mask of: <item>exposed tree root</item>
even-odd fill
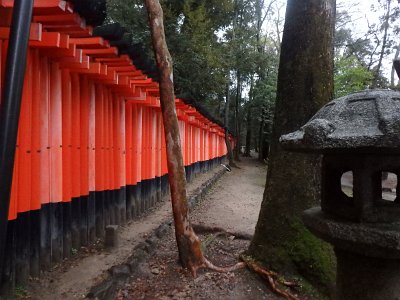
[[[203,255],[204,249],[214,241],[217,237],[221,235],[226,234],[226,232],[221,232],[221,230],[215,230],[215,227],[212,233],[216,233],[213,237],[205,242],[201,243],[201,263],[200,263],[196,265],[192,265],[188,268],[190,269],[193,276],[194,277],[198,276],[197,275],[197,271],[201,269],[209,269],[216,272],[223,273],[232,272],[246,267],[246,264],[243,262],[239,262],[232,266],[224,267],[220,267],[215,265],[211,262]],[[192,225],[193,232],[193,236],[194,240],[198,240],[198,238],[194,230],[195,226],[197,225]]]
[[[232,266],[226,267],[220,267],[216,266],[205,257],[203,255],[203,260],[202,264],[198,265],[194,265],[190,266],[190,270],[192,274],[193,277],[197,277],[197,274],[198,270],[203,269],[209,269],[216,272],[221,273],[223,273],[232,272],[246,267],[246,263],[242,262],[239,262]]]
[[[205,259],[205,266],[210,269],[220,273],[232,272],[245,267],[246,265],[246,263],[242,262],[236,263],[235,265],[228,267],[220,267],[216,266],[207,259]]]
[[[257,273],[258,274],[267,281],[271,289],[274,293],[287,299],[294,300],[299,300],[299,298],[291,293],[286,291],[284,291],[277,287],[278,274],[272,271],[267,270],[261,267],[256,263],[252,260],[242,255],[241,258],[249,269]],[[294,287],[298,286],[296,283],[292,282],[285,281],[281,281],[280,283],[286,286],[290,287]]]
[[[282,281],[278,281],[282,284],[288,287],[293,288],[299,287],[299,284],[298,283],[284,280]]]
[[[296,283],[283,280],[279,281],[279,277],[277,273],[272,271],[267,270],[261,267],[251,259],[243,255],[239,258],[241,258],[243,262],[240,262],[232,266],[228,267],[220,267],[216,266],[203,256],[202,263],[195,268],[191,268],[192,273],[195,278],[197,273],[198,269],[206,268],[220,273],[231,272],[246,267],[255,272],[265,279],[273,292],[278,295],[286,298],[292,300],[299,300],[299,298],[291,293],[280,289],[277,285],[277,282],[285,286],[292,288],[299,285]],[[207,247],[212,241],[220,235],[225,234],[233,235],[237,238],[240,238],[248,240],[252,238],[250,235],[243,233],[233,233],[219,227],[212,227],[201,224],[192,224],[193,230],[197,233],[212,233],[216,234],[207,244],[202,247]]]
[[[205,233],[224,233],[228,235],[234,236],[236,239],[247,240],[251,240],[253,236],[249,234],[242,232],[234,232],[228,231],[220,227],[213,227],[202,224],[192,224],[192,227],[194,231],[198,234]]]
[[[177,236],[184,239],[182,244],[187,246],[185,247],[190,247],[191,251],[185,258],[185,260],[182,260],[181,251],[180,254],[180,259],[183,267],[185,267],[191,271],[193,277],[196,277],[198,270],[203,269],[209,269],[221,273],[231,272],[245,267],[245,263],[241,262],[235,264],[235,265],[227,267],[220,267],[216,266],[207,259],[203,253],[202,244],[198,236],[197,236],[190,223],[186,228],[184,236]]]

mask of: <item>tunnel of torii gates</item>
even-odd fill
[[[41,270],[46,270],[70,255],[72,251],[103,237],[105,228],[108,224],[120,224],[141,214],[155,204],[168,190],[165,140],[160,105],[158,83],[136,68],[129,55],[122,55],[103,38],[93,36],[93,30],[74,10],[69,2],[57,0],[35,0],[29,40],[28,56],[23,91],[8,221],[5,263],[2,272],[3,286],[15,280],[17,284],[24,284],[30,276],[38,276]],[[220,163],[226,154],[224,128],[207,118],[194,107],[186,104],[182,99],[176,99],[185,168],[189,181],[194,173],[205,171]],[[4,84],[5,61],[9,37],[13,0],[0,0],[0,58],[2,89]]]

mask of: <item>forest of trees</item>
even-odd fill
[[[269,159],[267,181],[260,214],[254,237],[248,251],[249,255],[275,270],[299,274],[325,293],[332,287],[335,269],[333,251],[328,245],[313,237],[301,223],[300,214],[305,209],[318,204],[320,188],[319,179],[320,160],[318,156],[307,156],[283,152],[279,145],[279,137],[300,127],[323,105],[334,98],[368,88],[398,88],[394,71],[390,72],[387,61],[399,57],[398,22],[399,7],[393,0],[380,0],[370,9],[378,18],[367,19],[368,26],[362,35],[354,33],[355,27],[351,12],[344,5],[333,0],[306,1],[252,0],[187,0],[183,1],[165,0],[161,2],[164,12],[164,23],[167,43],[174,63],[174,82],[176,95],[196,102],[206,107],[218,118],[225,121],[225,125],[237,137],[238,145],[235,150],[235,159],[239,161],[239,150],[245,145],[244,155],[249,156],[254,148],[261,160]],[[141,0],[109,0],[107,8],[107,22],[119,22],[127,29],[126,38],[142,48],[148,57],[153,57],[146,11]]]
[[[268,140],[271,124],[274,100],[276,93],[276,85],[281,35],[285,6],[277,1],[254,0],[248,1],[230,0],[216,1],[202,1],[189,0],[185,1],[162,1],[165,18],[165,27],[168,45],[174,62],[174,77],[176,94],[181,97],[191,99],[204,105],[218,118],[224,119],[226,98],[230,102],[228,115],[229,119],[227,126],[236,136],[243,136],[243,144],[247,133],[248,147],[259,149],[260,140]],[[149,31],[143,1],[139,0],[125,1],[114,0],[108,1],[107,20],[111,22],[119,21],[127,30],[134,43],[141,44],[151,54]]]
[[[387,89],[400,90],[400,83],[396,71],[400,74],[400,0],[245,0],[74,0],[69,3],[63,2],[72,15],[71,3],[74,8],[73,20],[92,33],[89,25],[94,28],[93,36],[102,37],[107,41],[106,45],[118,48],[118,55],[129,54],[134,66],[146,75],[158,82],[161,109],[168,169],[168,178],[174,223],[174,227],[180,263],[183,268],[189,269],[195,278],[199,269],[210,269],[221,273],[234,271],[245,267],[262,275],[275,294],[291,299],[298,300],[297,295],[278,290],[280,285],[290,288],[299,288],[300,294],[303,287],[311,289],[305,293],[311,297],[321,299],[334,294],[336,270],[336,258],[332,246],[315,237],[303,224],[301,216],[305,209],[315,206],[320,206],[321,192],[321,155],[289,152],[284,150],[280,143],[280,137],[298,129],[306,123],[320,108],[333,99],[366,89]],[[76,191],[72,192],[72,186],[79,188],[78,181],[71,181],[68,177],[84,164],[89,171],[92,161],[94,166],[100,161],[98,172],[112,171],[111,177],[126,172],[120,165],[133,167],[139,161],[128,158],[124,162],[125,149],[134,137],[140,139],[140,131],[145,136],[147,131],[140,129],[136,130],[134,136],[129,134],[131,123],[123,124],[126,110],[121,110],[119,102],[130,101],[118,94],[118,103],[109,96],[114,96],[114,90],[98,86],[96,81],[100,68],[93,79],[70,72],[51,56],[47,57],[50,48],[45,50],[45,54],[42,59],[40,50],[29,51],[32,61],[28,66],[28,89],[23,98],[31,91],[34,96],[29,104],[29,108],[21,111],[30,118],[20,126],[30,132],[21,134],[29,149],[36,145],[33,136],[40,137],[40,143],[45,145],[48,138],[54,151],[45,156],[46,168],[45,182],[36,189],[33,181],[26,185],[28,193],[34,190],[38,194],[43,185],[53,188],[53,175],[57,174],[68,179],[57,181],[53,192],[60,198],[55,202],[49,198],[44,202],[30,203],[26,207],[18,208],[18,213],[25,214],[20,218],[15,207],[15,221],[7,218],[8,208],[13,175],[12,171],[13,163],[8,164],[9,172],[2,172],[9,176],[7,187],[7,206],[4,206],[2,222],[5,229],[11,223],[12,231],[4,230],[0,232],[0,242],[4,244],[0,251],[0,276],[0,294],[2,281],[19,284],[15,274],[21,270],[26,271],[27,280],[31,261],[37,262],[38,274],[43,254],[41,249],[50,250],[49,266],[54,267],[53,263],[59,264],[63,254],[67,259],[79,250],[72,248],[74,234],[83,236],[84,244],[88,244],[89,231],[93,230],[93,237],[104,236],[104,225],[112,223],[116,216],[110,217],[105,221],[105,211],[110,208],[114,196],[120,202],[124,202],[122,212],[126,212],[126,203],[135,201],[147,194],[149,190],[156,189],[163,183],[161,177],[157,177],[157,186],[148,181],[148,177],[142,176],[141,185],[133,186],[131,181],[129,187],[120,186],[122,181],[128,186],[128,179],[104,179],[102,175],[97,178],[92,170],[85,175],[85,196],[80,197],[86,201],[81,206],[80,202],[64,201],[65,194],[69,200]],[[264,194],[259,196],[262,200],[254,235],[245,234],[248,241],[240,252],[235,252],[233,267],[216,266],[206,257],[208,254],[194,228],[200,228],[191,224],[188,196],[185,167],[182,155],[181,138],[182,131],[179,126],[175,104],[176,98],[184,99],[185,104],[194,104],[199,111],[205,112],[216,123],[225,125],[227,148],[230,149],[228,133],[232,134],[235,140],[235,147],[228,154],[230,166],[240,168],[239,161],[245,157],[258,158],[256,167],[264,170],[267,176],[262,183],[257,182],[258,186],[264,188]],[[73,156],[71,150],[62,150],[58,142],[67,143],[74,134],[73,126],[75,121],[72,116],[76,112],[83,116],[77,118],[82,128],[76,131],[86,132],[84,137],[78,138],[72,142],[79,146],[82,141],[91,144],[93,137],[96,141],[91,156],[82,150],[85,156],[83,163],[69,164],[70,157],[82,157],[79,153]],[[142,146],[139,142],[130,153],[140,152],[143,147],[151,156],[160,165],[163,160],[149,149],[156,149],[149,144],[157,140],[157,153],[161,153],[161,135],[154,134],[160,124],[157,118],[152,119],[140,109],[140,117],[136,118],[133,114],[127,114],[130,123],[136,121],[151,124],[149,131],[153,132]],[[102,270],[117,278],[120,274],[133,278],[131,270],[137,267],[133,264],[143,258],[129,256],[133,266],[126,263]],[[9,41],[1,44],[3,50],[9,48],[7,54],[11,53],[14,46],[18,49],[18,44],[12,32],[22,32],[14,23],[19,23],[15,9],[13,13]],[[145,241],[132,250],[153,255],[149,248],[155,248],[155,244],[150,236],[138,230],[137,235]],[[45,15],[43,29],[45,31],[51,28],[58,37],[58,25],[53,26],[52,22],[59,23],[58,16]],[[14,146],[17,135],[19,108],[15,107],[16,113],[2,119],[13,119],[15,131],[5,127],[5,131],[12,131],[14,140],[10,145]],[[7,55],[5,67],[5,86],[8,86],[8,78],[12,78],[14,72],[7,72],[9,66],[18,66]],[[237,232],[231,232],[227,229],[210,226],[212,232],[227,234],[227,240],[233,241]],[[41,161],[37,156],[26,168],[28,174],[33,176]],[[361,189],[357,184],[359,171],[355,168],[355,189],[353,205],[359,206],[357,195]],[[118,155],[118,167],[112,168],[114,159],[103,158],[104,147],[113,155]],[[117,27],[118,38],[109,38],[99,32],[108,30]],[[372,187],[381,180],[381,175],[387,175],[385,170],[373,173]],[[3,262],[3,252],[5,248],[12,254],[6,266],[1,266]],[[58,126],[54,133],[47,127],[53,119],[57,119]],[[29,27],[25,26],[25,44],[24,48],[29,48]],[[73,82],[86,83],[90,81],[90,85],[74,89]],[[94,185],[97,193],[99,184],[100,193],[93,196],[88,192]],[[29,78],[36,76],[44,83],[33,84]],[[197,147],[199,152],[205,136],[194,145],[201,145],[189,149],[188,153]],[[118,112],[118,118],[112,118],[104,115],[108,112]],[[208,190],[212,180],[207,180],[207,185],[201,192],[202,197]],[[187,275],[174,270],[177,281]],[[20,85],[19,94],[22,93],[23,72],[19,73]],[[109,226],[114,235],[113,239],[117,241],[116,226]],[[19,237],[25,237],[25,227],[28,223],[31,228],[26,232],[27,242]],[[369,148],[363,147],[363,155],[367,155],[370,160]],[[83,233],[78,230],[78,223],[85,223]],[[6,1],[2,9],[7,12],[11,4]],[[148,270],[154,275],[161,274],[160,269]],[[71,50],[75,50],[75,43],[82,42],[70,40]],[[109,291],[114,280],[106,278]],[[3,158],[15,157],[14,149]],[[116,194],[108,182],[114,183],[118,189]],[[33,105],[42,98],[41,109]],[[200,135],[186,139],[188,145]],[[18,185],[18,200],[26,195],[20,191]],[[90,218],[84,214],[90,209],[94,215]],[[147,154],[137,157],[146,163]],[[26,58],[24,53],[20,53],[22,65]],[[373,189],[374,199],[369,202],[380,200]],[[49,118],[41,117],[41,111],[48,113]],[[125,219],[126,215],[117,213],[119,219]],[[227,248],[220,254],[225,255],[232,249]],[[24,178],[25,173],[21,172],[16,179]],[[219,178],[226,171],[213,174]],[[93,249],[97,254],[97,244],[101,243],[99,239]],[[161,225],[156,229],[155,236],[162,229]],[[40,23],[41,14],[33,21]],[[44,119],[45,129],[39,134]],[[39,211],[48,201],[49,207]],[[155,164],[150,164],[143,169],[153,168]],[[41,11],[42,7],[38,4],[34,9]],[[39,65],[39,75],[33,73]],[[90,53],[79,49],[78,54]],[[100,126],[99,130],[93,132],[94,126]],[[76,207],[77,217],[71,215]],[[393,66],[393,61],[397,62],[397,71]],[[197,192],[206,185],[202,185],[193,192]],[[58,77],[53,81],[49,80],[53,75]],[[114,137],[113,132],[124,133]],[[224,218],[223,213],[218,212],[218,217]],[[43,93],[39,90],[44,86],[47,87]],[[75,27],[67,23],[68,30]],[[217,148],[219,144],[207,142]],[[249,204],[245,200],[239,199],[245,205]],[[242,216],[242,206],[237,206]],[[340,156],[347,149],[341,148]],[[85,252],[92,253],[85,245]],[[78,103],[86,99],[86,105]],[[340,279],[340,255],[338,273]],[[5,23],[10,22],[8,13]],[[132,237],[127,241],[136,243]],[[113,66],[109,68],[122,70],[118,67]],[[27,263],[18,261],[27,258]],[[90,115],[90,122],[84,119]],[[232,171],[228,166],[223,165],[227,170]],[[51,292],[51,285],[45,287]],[[44,49],[51,46],[42,44]],[[132,72],[137,70],[129,65]],[[112,66],[104,63],[104,68]],[[146,103],[152,102],[148,96]],[[73,144],[64,148],[74,148]],[[138,206],[148,206],[147,202]],[[41,235],[44,230],[49,235]],[[91,183],[86,182],[89,175]],[[54,55],[57,59],[61,52]],[[97,67],[101,65],[95,59]],[[11,287],[17,291],[20,287]],[[48,13],[43,7],[43,14]],[[94,99],[99,94],[99,101]],[[33,212],[34,203],[37,211]],[[98,202],[91,201],[97,197]],[[52,251],[58,247],[60,251]],[[58,103],[57,109],[52,108]],[[230,191],[229,198],[234,194]],[[235,222],[240,223],[239,217]],[[240,190],[239,194],[246,193]],[[98,25],[111,25],[102,27]],[[213,135],[209,140],[215,139]],[[8,30],[5,26],[4,33]],[[339,253],[340,247],[335,252]],[[119,262],[119,258],[114,261]]]
[[[224,0],[220,1],[190,0],[181,1],[171,0],[163,0],[161,3],[164,11],[166,35],[169,49],[173,58],[176,95],[185,98],[195,100],[208,108],[210,112],[223,121],[227,107],[229,119],[227,126],[238,138],[239,146],[246,146],[245,154],[249,155],[251,148],[260,153],[260,158],[265,159],[268,152],[276,94],[278,67],[286,4],[284,0]],[[393,87],[397,85],[394,70],[389,74],[387,62],[398,56],[400,51],[397,36],[399,29],[398,13],[400,9],[394,0],[379,0],[371,9],[376,17],[365,16],[368,28],[355,28],[354,23],[357,19],[353,15],[355,3],[350,4],[345,1],[337,3],[335,45],[335,98],[352,92],[373,87]],[[126,37],[144,49],[151,58],[150,35],[145,8],[142,0],[107,0],[107,22],[118,22],[127,29]]]

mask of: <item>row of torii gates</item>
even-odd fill
[[[33,13],[28,40],[26,69],[23,84],[21,109],[16,146],[14,167],[8,213],[0,210],[1,249],[5,249],[5,262],[0,270],[2,275],[2,286],[8,288],[15,283],[24,284],[30,275],[34,277],[71,254],[71,250],[89,244],[99,237],[103,238],[105,225],[122,223],[139,215],[158,201],[168,190],[165,142],[160,106],[158,83],[136,67],[129,55],[120,55],[118,49],[101,37],[93,37],[93,28],[86,25],[85,20],[75,12],[70,2],[59,0],[34,0]],[[187,176],[206,170],[221,162],[226,153],[223,128],[180,99],[176,99],[176,104]],[[7,50],[12,47],[12,16],[14,1],[0,0],[0,63],[2,96],[7,88]],[[30,0],[17,1],[20,11],[29,7]],[[23,13],[19,23],[29,28],[23,18]],[[19,29],[13,31],[17,37],[24,30]],[[13,51],[22,51],[20,44]],[[23,58],[18,64],[24,65]]]

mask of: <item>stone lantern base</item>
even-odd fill
[[[320,208],[314,208],[304,212],[303,220],[308,229],[317,236],[334,245],[337,259],[337,286],[336,299],[341,300],[400,300],[400,223],[387,224],[379,223],[370,224],[362,223],[356,223],[330,216],[322,212]]]
[[[391,300],[400,299],[400,259],[389,259],[369,257],[342,250],[336,248],[335,252],[337,259],[337,292],[336,299],[345,300],[381,300],[379,299]]]

